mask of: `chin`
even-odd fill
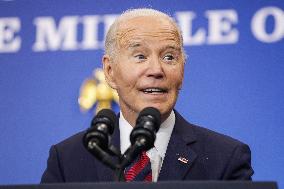
[[[153,107],[159,110],[161,114],[161,115],[165,115],[169,114],[172,110],[173,109],[169,107],[165,107],[164,104],[151,104],[153,105],[144,106],[147,107]]]

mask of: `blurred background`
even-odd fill
[[[106,1],[100,0],[59,0],[0,0],[0,185],[39,183],[41,175],[46,167],[46,162],[50,146],[57,143],[70,136],[89,127],[98,103],[93,100],[85,113],[81,111],[78,101],[83,82],[92,81],[92,87],[96,88],[101,81],[94,72],[101,67],[101,58],[103,54],[103,41],[107,29],[117,15],[129,8],[140,8],[145,7],[157,9],[166,12],[175,18],[183,33],[185,48],[188,58],[185,68],[184,84],[175,108],[190,122],[233,137],[246,143],[252,148],[252,162],[255,172],[253,179],[257,181],[278,181],[280,189],[284,187],[284,176],[282,172],[284,167],[284,58],[284,1],[278,0],[263,1],[227,0],[177,0],[135,1],[113,0]],[[111,107],[118,113],[119,109],[114,100]]]

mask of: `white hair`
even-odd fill
[[[182,34],[177,24],[173,18],[167,14],[157,10],[148,8],[140,8],[138,9],[131,9],[127,10],[120,15],[114,22],[110,27],[107,33],[105,43],[105,54],[107,54],[112,58],[114,58],[116,54],[117,46],[117,35],[119,28],[119,26],[121,23],[133,18],[143,16],[152,16],[157,17],[164,18],[174,25],[174,26],[177,30],[181,44],[182,48],[182,55],[185,62],[185,60],[186,56],[184,52],[183,45],[183,41]]]

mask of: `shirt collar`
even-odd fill
[[[173,129],[175,124],[175,114],[173,110],[170,115],[161,125],[159,130],[156,135],[156,139],[154,145],[160,157],[164,158],[170,138]],[[130,145],[130,141],[129,137],[131,132],[133,128],[124,117],[121,111],[120,113],[119,123],[120,137],[120,145],[121,153],[124,153]]]

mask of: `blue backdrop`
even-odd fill
[[[227,0],[203,1],[193,0],[165,1],[161,0],[151,1],[133,1],[111,0],[107,1],[47,0],[36,1],[26,0],[0,0],[0,166],[0,184],[38,183],[45,167],[50,146],[88,127],[94,112],[81,113],[77,101],[81,84],[84,80],[92,75],[92,70],[101,66],[102,46],[106,29],[116,15],[129,8],[150,7],[164,11],[175,17],[183,32],[185,41],[185,47],[188,58],[185,69],[185,81],[175,108],[191,122],[231,136],[250,145],[252,152],[252,164],[255,171],[254,180],[276,180],[283,189],[284,177],[282,173],[284,166],[284,126],[284,47],[283,43],[284,31],[284,1],[279,0],[263,1]]]

